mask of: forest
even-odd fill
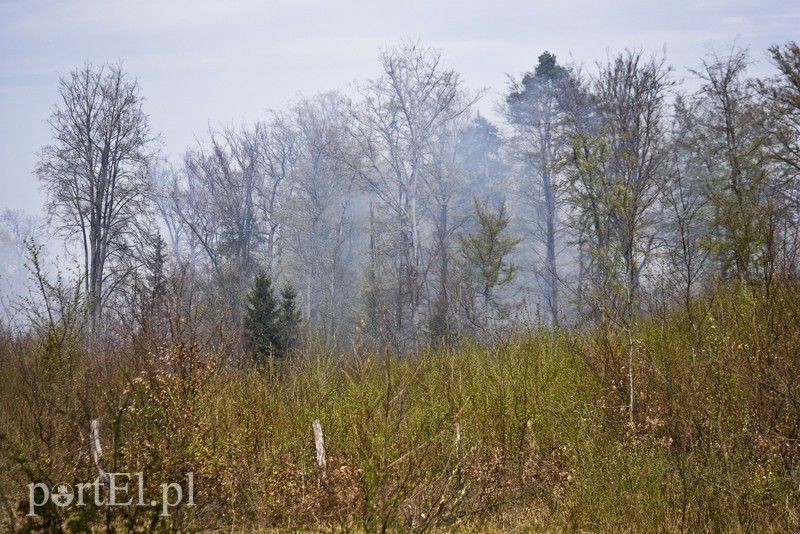
[[[629,48],[586,65],[565,63],[543,50],[529,71],[510,77],[490,118],[477,111],[490,92],[469,88],[435,48],[406,40],[381,50],[374,77],[343,90],[303,97],[251,124],[212,126],[177,158],[170,158],[147,113],[146,91],[122,63],[86,64],[60,77],[49,122],[50,137],[33,170],[47,197],[44,221],[8,210],[0,220],[0,527],[11,531],[464,531],[788,532],[800,530],[800,48],[793,40],[767,49],[771,75],[751,77],[752,53],[743,46],[706,54],[681,77],[665,54]],[[78,499],[78,490],[94,481],[94,499]],[[170,489],[192,500],[166,501]]]

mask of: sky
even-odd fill
[[[284,109],[300,97],[333,90],[352,91],[352,83],[380,76],[379,51],[407,39],[441,50],[443,62],[460,73],[468,89],[488,89],[478,108],[491,119],[509,78],[534,69],[538,56],[546,50],[556,54],[560,62],[582,64],[589,72],[596,61],[631,47],[657,53],[664,49],[678,79],[690,76],[687,69],[698,67],[701,58],[713,50],[724,53],[735,43],[750,48],[753,76],[772,73],[765,52],[770,45],[800,39],[800,3],[795,0],[681,0],[527,1],[495,0],[124,0],[0,0],[0,211],[9,208],[40,216],[45,197],[33,172],[39,150],[52,139],[46,122],[57,100],[58,78],[87,63],[123,62],[125,70],[139,81],[153,132],[160,134],[166,156],[175,161],[211,128],[238,125],[264,119],[269,109]]]

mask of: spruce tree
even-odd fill
[[[301,321],[301,315],[296,303],[297,293],[291,284],[287,283],[283,288],[281,292],[281,305],[279,314],[281,351],[282,355],[288,355],[291,349],[296,349],[298,344],[299,332],[299,328]]]
[[[145,260],[145,265],[148,271],[146,277],[148,293],[147,298],[148,310],[152,317],[159,313],[164,306],[167,294],[166,263],[167,263],[166,254],[167,244],[160,232],[158,232],[155,237],[151,254]]]
[[[254,285],[247,296],[247,305],[244,320],[244,328],[245,340],[254,363],[265,363],[271,355],[282,355],[280,328],[280,312],[273,290],[271,277],[262,269],[255,277]]]

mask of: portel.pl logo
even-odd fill
[[[29,509],[28,516],[37,517],[36,508],[43,506],[50,501],[55,505],[62,508],[73,506],[86,506],[92,504],[99,506],[140,506],[161,507],[160,516],[170,516],[169,510],[183,503],[184,493],[182,485],[176,482],[161,483],[161,500],[145,501],[143,473],[117,473],[107,472],[104,481],[99,477],[93,482],[75,484],[74,487],[66,483],[55,484],[52,488],[41,482],[29,483]],[[186,475],[186,506],[194,506],[193,489],[193,472],[189,471]]]

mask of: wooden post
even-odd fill
[[[534,455],[538,455],[540,448],[539,444],[535,436],[532,420],[528,419],[526,423],[526,429],[525,434],[528,448],[530,452]]]
[[[93,459],[97,467],[99,474],[99,479],[105,483],[108,481],[108,473],[102,451],[99,435],[99,419],[91,419],[90,424],[90,445]]]
[[[462,475],[462,462],[463,458],[462,451],[462,439],[460,422],[456,421],[455,424],[455,443],[457,458],[457,483],[459,488],[461,488],[463,484]]]
[[[326,469],[327,465],[324,444],[324,437],[321,425],[319,419],[315,419],[312,425],[314,433],[314,438],[315,442],[317,463],[321,473],[321,477],[324,481],[326,478]]]

